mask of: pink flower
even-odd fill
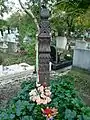
[[[43,104],[47,104],[48,102],[46,98],[44,101],[43,99]]]
[[[50,87],[47,87],[45,82],[41,87],[40,84],[36,84],[37,88],[32,90],[29,94],[30,96],[30,101],[31,99],[34,103],[35,102],[40,105],[41,104],[46,104],[50,102],[51,102],[51,97],[50,99],[51,92],[50,91]]]
[[[45,94],[46,96],[50,96],[51,94],[50,90],[45,90]]]
[[[42,92],[40,96],[43,98],[47,98],[46,97]]]
[[[40,91],[42,93],[44,91],[44,87],[43,86],[39,86],[41,87],[38,87],[38,91]]]
[[[36,101],[36,102],[38,105],[41,104],[41,100],[39,96],[37,96]]]
[[[31,96],[36,95],[37,94],[37,90],[35,89],[34,89],[28,94]]]
[[[43,99],[40,99],[41,104],[43,104]]]

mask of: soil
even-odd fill
[[[9,101],[15,96],[16,96],[16,95],[20,89],[20,84],[18,83],[14,83],[16,84],[8,84],[2,89],[0,89],[0,109],[8,107],[7,106]]]

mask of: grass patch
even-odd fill
[[[76,89],[78,90],[82,97],[85,102],[89,105],[90,105],[90,72],[82,69],[76,68],[72,68],[72,70],[68,73],[69,75],[74,77],[75,85]]]
[[[3,60],[2,64],[5,66],[14,64],[18,64],[24,62],[29,63],[27,64],[34,65],[35,63],[35,58],[31,57],[33,56],[19,54],[16,53],[12,54],[4,53],[0,52],[0,56],[2,56]]]

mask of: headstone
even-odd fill
[[[86,41],[78,40],[76,42],[76,48],[79,49],[86,49],[87,48],[87,44]]]
[[[57,36],[56,39],[56,47],[61,49],[65,49],[67,44],[67,38],[64,36],[65,37],[61,36]]]

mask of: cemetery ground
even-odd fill
[[[67,88],[68,86],[68,85],[72,86],[72,80],[73,82],[72,78],[74,78],[74,81],[75,89],[78,91],[79,95],[85,103],[86,105],[90,106],[90,71],[88,71],[77,68],[75,68],[75,67],[71,69],[67,75],[70,76],[68,77],[64,76],[63,79],[65,81],[69,80],[70,77],[70,82],[69,83],[65,82],[64,82],[63,86],[64,84]],[[23,90],[21,90],[20,85],[18,80],[17,83],[14,85],[10,85],[10,87],[6,86],[4,92],[2,89],[2,94],[1,99],[4,99],[4,101],[2,101],[2,108],[7,102],[7,98],[10,102],[15,95],[17,97],[14,100],[16,99],[16,102],[18,98],[19,101],[14,105],[19,104],[17,105],[21,104],[26,106],[29,105],[27,102],[23,101],[25,103],[20,103],[21,98],[22,99],[26,100],[28,99],[28,95],[26,91],[28,91],[28,87],[30,87],[30,89],[33,87],[34,83],[32,86],[28,86],[28,80],[25,86],[24,84]],[[22,62],[25,62],[29,64],[34,64],[34,60],[33,62],[31,62],[32,60],[30,57],[27,61],[27,55],[16,54],[12,55],[14,54],[3,54],[5,57],[4,61],[4,65],[8,65]],[[10,113],[10,117],[12,117],[6,120],[16,120],[16,118],[14,119],[15,116],[17,116],[17,120],[19,120],[18,112],[19,112],[21,111],[17,111],[17,113],[13,114],[11,114],[9,109],[8,114]],[[73,101],[75,105],[75,109],[78,109],[81,107],[77,105],[79,105],[79,103],[81,104],[78,100],[77,102],[77,98],[75,98],[75,101]],[[31,115],[29,119],[27,113],[22,113],[25,114],[24,118],[22,118],[22,120],[25,118],[25,119],[30,120],[28,119],[32,120],[32,116]],[[39,113],[36,113],[36,116],[38,116],[37,120],[41,120],[40,118],[41,114]],[[65,110],[66,114],[70,114],[68,113],[69,111],[71,115],[72,114],[74,113],[69,110]],[[68,98],[67,93],[65,93],[65,96],[67,97],[63,98],[67,101],[70,99]],[[40,109],[40,108],[44,106],[39,106],[41,107],[37,107],[35,108],[36,112],[38,109],[40,113]],[[53,99],[54,105],[54,107],[57,103],[55,102],[57,98],[57,97]],[[66,115],[66,119],[63,120],[70,120],[69,119],[68,117],[71,117]],[[63,109],[61,102],[59,107]],[[62,120],[62,119],[59,119],[60,116],[57,116],[59,117],[55,119],[58,120]],[[64,87],[65,88],[63,92],[66,92],[67,92],[66,88]],[[56,72],[60,74],[60,71],[56,71]],[[21,94],[17,95],[18,91]],[[65,103],[62,104],[65,105],[66,105],[67,102]],[[31,102],[31,106],[33,107],[33,105]],[[3,113],[3,115],[2,116],[6,114],[7,113]],[[85,119],[85,120],[89,120],[90,118],[89,119]],[[86,109],[85,107],[83,110]],[[72,93],[71,91],[70,95]],[[59,101],[62,102],[62,101],[63,100]],[[61,83],[60,85],[62,86]],[[61,92],[61,87],[60,90]],[[59,96],[62,97],[64,96]],[[76,108],[78,107],[80,107],[79,108]],[[89,111],[90,113],[90,108]],[[42,119],[44,120],[43,117]],[[57,84],[56,82],[55,84]],[[71,106],[70,104],[69,106]],[[0,107],[1,109],[1,105]],[[18,110],[20,110],[19,108]],[[13,112],[15,112],[14,110]],[[60,117],[62,118],[62,116]],[[3,120],[5,120],[4,118]],[[36,120],[35,118],[34,120]],[[16,114],[18,115],[15,115]]]
[[[88,71],[87,73],[87,71],[75,68],[72,68],[70,72],[68,74],[61,77],[52,77],[52,80],[50,84],[52,89],[51,88],[52,96],[52,102],[48,104],[49,107],[54,107],[58,108],[58,112],[59,112],[55,118],[55,120],[86,120],[90,120],[90,108],[85,106],[79,97],[75,89],[74,90],[73,82],[74,84],[73,80],[75,80],[75,85],[79,93],[81,92],[81,89],[85,95],[88,96],[90,95],[88,93],[90,90],[89,86],[90,84],[89,80],[90,76]],[[2,112],[0,111],[1,120],[45,120],[45,118],[40,111],[41,111],[41,108],[45,108],[47,105],[38,105],[33,102],[30,100],[29,91],[30,91],[35,88],[35,83],[33,78],[29,80],[33,80],[34,81],[29,81],[23,82],[22,86],[21,84],[21,90],[19,84],[15,85],[17,86],[12,86],[12,88],[8,90],[10,91],[5,91],[7,95],[8,94],[12,91],[10,90],[13,89],[13,94],[15,93],[16,95],[11,95],[13,96],[17,96],[8,104],[10,105],[6,111],[6,109]],[[17,87],[18,90],[17,91],[15,87]],[[88,101],[88,107],[90,104]],[[87,80],[87,85],[85,84],[86,82]],[[19,93],[17,94],[15,92],[15,91]],[[83,117],[81,116],[85,114],[85,116],[83,116]],[[83,101],[86,102],[87,105],[87,101]],[[84,117],[84,119],[82,118]],[[7,96],[8,98],[8,95]],[[74,118],[76,119],[73,119]]]
[[[70,68],[72,69],[66,74],[73,77],[74,79],[74,84],[75,88],[78,92],[80,96],[85,103],[86,104],[90,106],[90,71],[89,71],[75,67]],[[61,74],[59,73],[62,71],[64,70],[57,70],[57,73]]]
[[[69,73],[68,72],[69,75],[74,77],[75,85],[76,89],[78,90],[80,95],[86,104],[90,106],[90,71],[88,71],[81,69],[73,67]]]
[[[76,88],[79,92],[81,96],[86,103],[87,104],[90,106],[90,71],[88,71],[77,68],[73,67],[75,68],[72,68],[70,72],[68,73],[69,75],[74,77],[75,82],[75,86]],[[16,53],[17,54],[9,54],[0,52],[0,55],[3,56],[4,60],[3,58],[3,63],[2,64],[6,66],[7,65],[17,64],[20,63],[24,62],[30,64],[30,65],[34,65],[35,63],[35,59],[31,57],[27,56],[29,55],[20,54]],[[59,70],[56,72],[61,72]]]

